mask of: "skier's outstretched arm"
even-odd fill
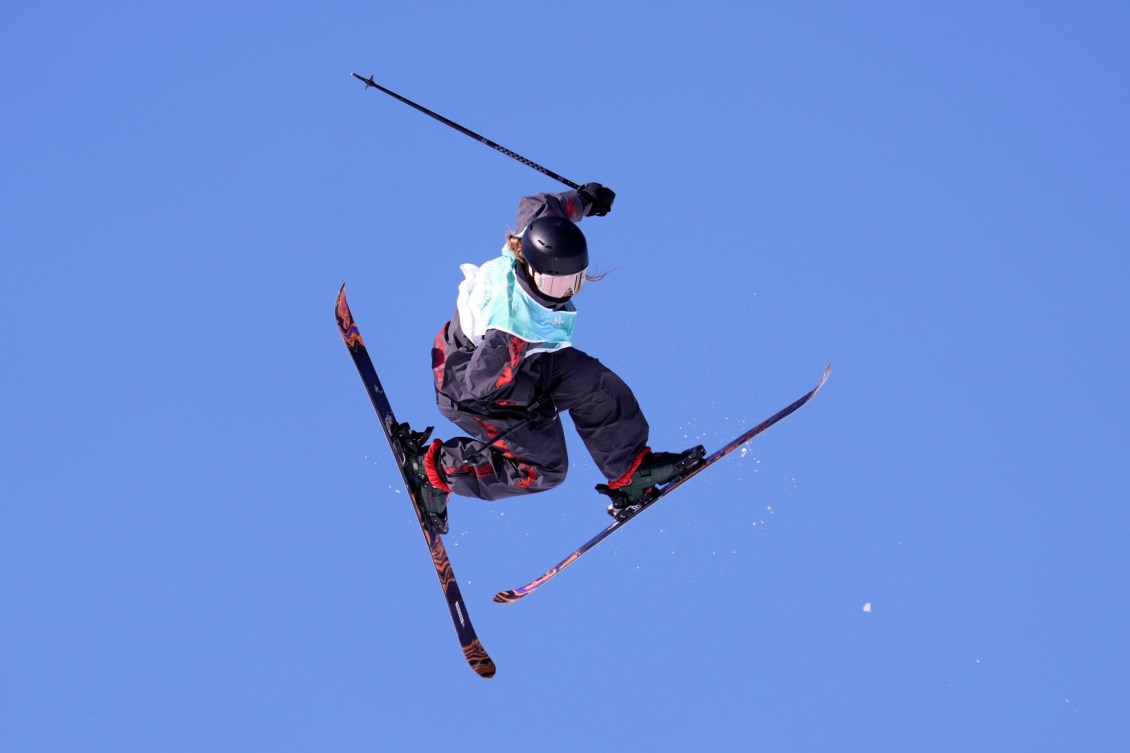
[[[603,216],[611,210],[615,196],[614,192],[598,183],[588,183],[578,191],[571,190],[555,194],[543,193],[525,197],[520,202],[515,227],[519,233],[536,219],[547,216],[557,216],[566,218],[574,222],[579,222],[586,216]]]

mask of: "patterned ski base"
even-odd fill
[[[497,593],[493,598],[494,602],[502,604],[512,603],[523,598],[539,588],[606,538],[669,493],[705,469],[765,430],[797,410],[811,400],[823,386],[829,377],[832,368],[830,364],[825,370],[817,386],[782,410],[753,427],[704,459],[702,463],[658,489],[654,495],[646,500],[642,507],[627,519],[615,521],[544,574],[527,585]]]
[[[407,454],[396,437],[395,428],[398,424],[363,340],[349,309],[343,285],[336,298],[335,313],[340,333],[351,355],[378,415],[413,505],[446,599],[464,656],[471,667],[480,677],[491,678],[496,674],[496,667],[477,637],[461,595],[447,552],[439,535],[435,533],[427,522],[427,517],[419,498],[418,478]]]

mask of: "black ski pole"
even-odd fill
[[[557,419],[559,415],[555,409],[551,412],[542,412],[542,410],[552,403],[549,394],[542,394],[531,403],[527,410],[529,414],[496,437],[485,442],[477,452],[467,458],[468,461],[477,459],[491,447],[502,442],[517,431],[530,425],[539,423],[548,424]]]
[[[367,88],[375,88],[437,120],[523,164],[536,170],[558,181],[575,190],[579,190],[581,186],[533,162],[478,134],[376,83],[372,76],[365,78],[354,72],[352,76],[363,82]]]
[[[489,448],[502,442],[515,432],[533,423],[536,419],[543,422],[544,417],[538,416],[530,416],[520,421],[496,437],[484,443],[480,449],[466,459],[468,462],[477,459],[485,453]],[[548,423],[557,418],[556,412],[546,423]]]

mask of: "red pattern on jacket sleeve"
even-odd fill
[[[509,343],[509,359],[501,371],[495,383],[496,389],[500,389],[510,384],[514,379],[529,344],[528,342],[516,336],[511,336]]]

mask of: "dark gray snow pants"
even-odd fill
[[[489,415],[478,415],[462,411],[442,392],[436,397],[441,413],[471,435],[444,441],[439,458],[454,494],[490,500],[548,490],[564,481],[568,466],[566,443],[561,419],[524,426],[483,452],[483,443],[501,435],[528,415],[517,407]],[[632,392],[623,380],[594,358],[571,346],[556,352],[538,354],[525,360],[521,366],[535,379],[535,394],[548,395],[550,408],[560,412],[568,412],[589,453],[606,479],[613,480],[625,475],[647,445],[649,426]]]

